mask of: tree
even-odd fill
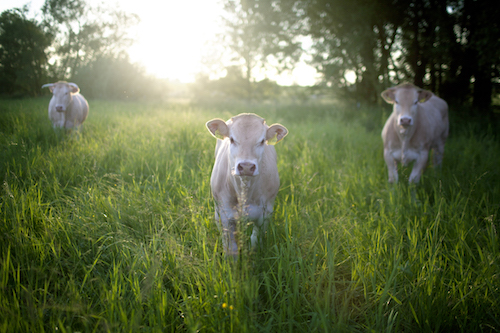
[[[15,9],[4,11],[0,16],[0,93],[10,95],[25,94],[36,96],[45,80],[47,67],[47,60],[46,49],[51,45],[52,39],[52,35],[44,32],[39,24],[33,20],[27,19],[26,14],[28,11],[27,6],[22,9]]]
[[[226,30],[221,41],[233,55],[231,63],[228,66],[231,72],[231,77],[235,77],[234,69],[238,67],[241,68],[242,76],[246,83],[247,96],[252,100],[253,92],[254,72],[266,67],[270,55],[276,56],[279,61],[277,66],[280,71],[290,67],[290,64],[297,60],[300,55],[300,43],[296,41],[294,35],[287,32],[278,26],[274,26],[272,22],[265,21],[269,12],[274,11],[271,2],[254,0],[229,0],[224,3],[224,8],[227,15],[224,18],[224,23]]]
[[[385,0],[371,1],[358,0],[348,1],[328,1],[320,0],[305,4],[309,27],[309,32],[315,41],[314,50],[316,54],[315,61],[329,82],[334,85],[346,86],[345,73],[350,70],[356,73],[357,97],[368,102],[376,102],[381,90],[378,83],[390,81],[389,72],[390,59],[397,35],[398,29],[397,15],[394,13],[395,7]]]
[[[457,93],[457,89],[459,94],[468,91],[465,95],[472,97],[473,106],[482,110],[488,109],[492,101],[493,85],[494,81],[498,82],[500,75],[500,24],[498,20],[500,13],[500,3],[496,1],[490,2],[470,0],[450,1],[450,11],[455,20],[454,32],[457,45],[452,57],[451,66],[454,70],[450,76],[448,88],[450,97]]]
[[[238,66],[227,67],[227,75],[215,80],[210,80],[207,76],[203,75],[198,76],[195,83],[192,84],[190,89],[195,101],[204,103],[208,102],[229,101],[240,101],[249,99],[248,90],[248,82],[243,76],[241,70]],[[260,101],[271,100],[279,98],[282,93],[282,91],[278,84],[268,79],[264,79],[258,82],[250,82],[253,98]]]
[[[314,41],[311,52],[314,56],[313,63],[323,75],[325,83],[334,87],[344,88],[349,84],[345,79],[346,72],[352,71],[356,72],[355,93],[356,99],[373,102],[379,98],[379,92],[388,86],[408,81],[439,93],[448,100],[462,103],[472,100],[472,106],[486,110],[491,103],[494,84],[499,79],[500,53],[500,1],[491,2],[476,0],[351,0],[266,0],[266,6],[254,6],[255,10],[264,17],[267,27],[271,26],[282,34],[288,33],[290,41],[300,35],[311,37]],[[297,26],[301,29],[286,29]],[[277,33],[268,30],[272,35]]]
[[[398,8],[389,0],[377,0],[373,1],[359,0],[344,1],[340,0],[276,0],[264,1],[267,5],[262,5],[262,1],[253,1],[259,5],[254,7],[258,13],[264,17],[263,21],[273,29],[265,31],[274,36],[281,35],[281,39],[298,40],[304,36],[312,37],[314,43],[310,52],[314,55],[312,63],[323,76],[326,84],[336,87],[345,87],[350,84],[345,79],[345,74],[351,71],[356,73],[357,94],[362,99],[373,102],[377,100],[380,91],[379,82],[389,82],[395,66],[393,49],[397,46],[396,40],[400,32],[398,28],[400,21],[397,14]],[[271,54],[281,60],[288,56],[289,52],[276,53],[271,50]]]
[[[128,99],[132,100],[143,99],[161,99],[166,97],[168,90],[167,83],[163,80],[147,76],[144,69],[135,64],[131,64],[130,60],[127,55],[114,56],[110,55],[106,56],[100,56],[87,64],[79,68],[72,78],[79,86],[86,97],[91,98],[118,99]]]
[[[53,67],[53,74],[56,79],[65,79],[71,77],[79,68],[88,64],[96,58],[106,56],[117,56],[133,43],[132,39],[128,38],[127,28],[138,23],[139,19],[137,15],[125,13],[121,11],[97,7],[93,8],[88,6],[84,0],[46,0],[42,9],[45,27],[56,36],[54,47],[54,57],[56,61]]]

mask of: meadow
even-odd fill
[[[48,99],[0,100],[0,332],[492,332],[500,330],[500,249],[498,236],[500,201],[500,141],[494,127],[458,120],[451,108],[451,129],[441,170],[428,167],[419,185],[407,185],[409,167],[400,171],[400,184],[389,185],[382,155],[381,129],[390,112],[390,106],[356,108],[343,105],[236,105],[202,106],[148,102],[121,102],[90,100],[90,113],[80,138],[55,134],[47,115]],[[215,141],[205,127],[205,122],[215,117],[226,119],[243,111],[261,114],[269,124],[279,122],[288,128],[290,134],[276,146],[281,183],[272,219],[262,247],[251,252],[248,239],[237,263],[223,257],[219,230],[214,222],[210,183]],[[242,234],[249,235],[243,222]]]

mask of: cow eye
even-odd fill
[[[265,143],[265,139],[262,139],[261,143],[260,141],[260,145],[264,145]]]
[[[234,137],[230,137],[230,143],[233,144],[235,143],[234,139],[232,138]]]

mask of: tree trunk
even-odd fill
[[[475,80],[474,84],[473,93],[473,106],[481,111],[485,111],[489,109],[492,101],[492,93],[493,87],[489,71],[485,70],[478,70],[474,75]]]

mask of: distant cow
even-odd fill
[[[256,246],[259,232],[265,233],[280,184],[277,166],[277,158],[275,149],[273,145],[280,141],[288,134],[288,130],[280,124],[267,125],[264,119],[254,114],[241,114],[232,118],[226,122],[221,119],[214,119],[205,123],[208,129],[217,140],[215,151],[215,161],[211,177],[211,188],[215,203],[215,218],[223,234],[223,247],[226,254],[236,258],[238,254],[237,234],[238,230],[237,223],[239,219],[244,218],[255,221],[252,232],[251,239],[252,248]]]
[[[412,171],[409,178],[409,182],[418,183],[428,160],[430,149],[434,150],[433,164],[437,166],[441,165],[446,140],[449,132],[448,111],[448,106],[446,102],[429,91],[421,89],[411,84],[403,84],[386,90],[381,94],[385,101],[394,105],[393,110],[383,129],[382,134],[384,145],[384,158],[388,168],[389,182],[398,182],[397,161],[405,165],[411,161],[415,161]]]
[[[43,84],[42,88],[48,87],[53,94],[49,104],[48,111],[49,117],[52,122],[54,128],[64,128],[66,129],[77,128],[84,122],[88,115],[89,107],[85,98],[79,93],[80,89],[75,83],[69,83],[64,81],[60,81],[56,83]]]

